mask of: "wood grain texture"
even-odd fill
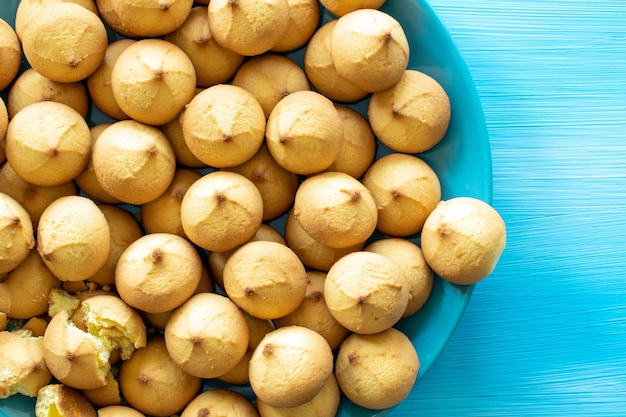
[[[411,398],[396,408],[389,416],[626,416],[626,210],[626,1],[617,0],[485,0],[479,1],[433,0],[429,2],[447,27],[470,68],[483,104],[492,146],[494,184],[493,203],[508,225],[508,245],[493,275],[477,285],[466,314],[439,360],[416,388]]]

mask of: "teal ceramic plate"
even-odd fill
[[[409,41],[411,54],[408,67],[427,73],[441,83],[449,95],[452,106],[452,119],[446,136],[436,147],[420,155],[437,173],[441,181],[443,199],[459,196],[469,196],[490,202],[492,194],[491,159],[489,140],[481,105],[470,74],[450,35],[425,0],[388,0],[381,9],[396,18],[402,25]],[[454,331],[471,297],[473,286],[457,286],[437,278],[428,303],[415,315],[398,323],[397,327],[406,333],[414,344],[421,362],[418,381],[410,395],[419,396],[419,381],[434,363]],[[0,417],[11,417],[34,416],[34,400],[18,395],[0,401]],[[378,417],[388,414],[389,410],[378,411],[366,410],[343,399],[338,417]],[[1,0],[0,5],[0,17],[12,24],[19,0]],[[92,124],[108,121],[95,109],[89,118]],[[367,101],[352,106],[365,115]],[[302,51],[290,55],[295,60],[301,62],[302,55]],[[379,155],[386,153],[387,149],[379,148]],[[239,391],[248,392],[247,388],[239,387]],[[6,99],[6,90],[1,94]],[[414,240],[419,243],[419,236]],[[326,14],[325,19],[332,18]]]

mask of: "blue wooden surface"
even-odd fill
[[[626,416],[626,0],[550,0],[433,0],[429,2],[449,29],[474,78],[484,109],[492,144],[494,187],[493,204],[508,224],[508,245],[493,275],[477,285],[464,318],[438,361],[417,387],[413,396],[394,410],[390,416]]]

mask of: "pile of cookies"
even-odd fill
[[[0,399],[16,394],[36,397],[36,415],[163,416],[227,415],[232,416],[336,415],[342,393],[355,404],[372,409],[390,408],[403,400],[413,388],[421,364],[409,337],[393,327],[399,320],[412,316],[427,303],[436,276],[462,286],[475,283],[491,274],[506,244],[505,224],[488,203],[466,196],[443,201],[438,174],[418,155],[436,146],[445,136],[452,116],[448,94],[434,78],[409,67],[410,46],[401,24],[380,8],[385,0],[202,0],[21,0],[15,16],[15,28],[0,20],[0,89],[6,92],[0,111]],[[230,388],[202,390],[206,380],[219,380]],[[303,50],[302,66],[284,53]],[[367,100],[366,116],[350,105]],[[97,110],[109,121],[95,124],[91,117]],[[235,387],[250,387],[254,399],[242,395]],[[332,18],[322,21],[324,7]],[[21,70],[23,52],[28,68]]]

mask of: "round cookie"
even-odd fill
[[[98,181],[104,191],[123,202],[136,205],[144,204],[157,198],[165,192],[174,177],[176,165],[175,156],[171,146],[164,134],[158,128],[140,123],[134,120],[123,120],[114,123],[102,131],[93,146],[92,155],[93,168]]]
[[[409,57],[409,44],[403,29],[399,22],[390,15],[376,9],[359,9],[340,17],[332,31],[330,42],[331,57],[338,74],[361,89],[368,92],[382,91],[394,85],[401,77],[407,68]]]
[[[202,385],[202,379],[193,376],[181,370],[171,358],[166,347],[164,336],[160,335],[153,335],[148,340],[146,347],[137,351],[131,358],[123,362],[120,368],[119,380],[122,394],[130,406],[146,415],[161,417],[165,417],[177,414],[198,394]]]
[[[404,271],[397,263],[386,257],[373,252],[359,251],[347,255],[336,262],[327,273],[324,289],[324,295],[329,310],[338,322],[351,331],[362,334],[372,334],[384,331],[398,322],[405,311],[408,303],[409,289]]]
[[[378,211],[378,218],[377,229],[383,233],[394,236],[408,236],[420,232],[427,217],[441,200],[441,185],[438,177],[434,170],[422,159],[413,155],[398,153],[392,153],[379,158],[369,167],[362,180],[363,185],[369,190],[376,203]]]
[[[242,87],[226,84],[219,84],[208,88],[196,95],[186,107],[182,122],[183,136],[185,142],[194,156],[206,164],[218,168],[224,168],[239,165],[250,159],[259,149],[264,142],[266,122],[262,107],[254,96]]]
[[[398,404],[406,398],[411,391],[416,381],[420,365],[419,359],[414,347],[406,335],[395,328],[391,328],[379,333],[370,335],[353,334],[344,341],[338,353],[335,366],[335,373],[340,387],[343,393],[356,404],[369,409],[378,410],[389,408]]]
[[[76,195],[61,197],[49,205],[42,214],[37,227],[37,249],[47,267],[62,281],[81,281],[95,274],[105,263],[108,257],[110,249],[110,230],[105,216],[93,201],[85,197]]]
[[[31,104],[14,116],[9,124],[6,137],[6,157],[17,174],[25,180],[33,184],[43,186],[53,186],[62,184],[74,179],[88,164],[91,147],[91,135],[86,121],[78,112],[69,106],[61,103],[49,101],[44,101]]]
[[[373,93],[368,106],[368,115],[372,129],[381,142],[396,152],[409,153],[420,153],[432,148],[442,140],[449,126],[451,115],[451,107],[449,97],[441,85],[433,78],[421,72],[414,70],[407,70],[395,85],[386,90]]]
[[[487,277],[494,269],[506,245],[506,225],[497,211],[486,202],[472,197],[457,197],[440,202],[426,220],[422,233],[421,241],[423,254],[426,261],[436,274],[452,283],[464,285],[471,285]]]
[[[184,108],[195,95],[196,81],[195,70],[191,61],[184,51],[174,44],[163,39],[151,38],[145,38],[135,42],[124,49],[117,58],[111,72],[111,88],[116,102],[122,111],[136,121],[151,125],[162,125],[176,118]]]
[[[213,293],[201,293],[193,296],[173,312],[165,327],[164,336],[168,352],[174,361],[187,373],[202,378],[215,378],[231,370],[241,359],[247,351],[249,339],[249,335],[247,323],[240,309],[227,297]]]
[[[300,186],[296,194],[293,210],[295,218],[307,234],[324,245],[334,248],[347,248],[365,242],[375,230],[378,217],[376,203],[367,188],[357,180],[347,174],[336,172],[324,172],[308,178]]]
[[[262,221],[263,209],[262,197],[254,184],[244,176],[233,172],[221,171],[215,171],[205,175],[189,187],[183,198],[181,206],[181,222],[185,233],[192,242],[201,247],[210,251],[223,252],[234,248],[246,242],[252,238],[260,227]]]
[[[166,233],[152,233],[141,237],[129,245],[127,249],[120,255],[116,269],[115,278],[115,285],[120,296],[126,303],[135,308],[150,313],[158,313],[171,310],[183,304],[193,293],[199,283],[202,272],[202,264],[200,256],[194,246],[187,240],[177,235]]]
[[[307,278],[304,266],[295,253],[285,245],[270,241],[254,241],[245,244],[232,254],[225,263],[223,274],[223,280],[224,288],[229,297],[243,310],[255,317],[265,319],[274,319],[289,314],[297,308],[304,298],[307,286]]]
[[[219,44],[241,55],[248,56],[259,55],[270,50],[280,41],[289,24],[289,0],[211,0],[208,5],[209,24],[216,40]]]
[[[274,407],[296,407],[312,400],[321,390],[333,371],[333,354],[327,342],[323,337],[313,330],[298,326],[288,326],[273,331],[267,334],[255,350],[250,361],[250,384],[257,397],[267,404]]]
[[[22,48],[25,56],[32,68],[48,79],[59,82],[72,82],[84,80],[98,68],[104,59],[108,43],[106,27],[96,14],[77,4],[62,2],[56,2],[43,7],[37,15],[37,19],[32,20],[25,28],[22,38]]]
[[[343,125],[336,109],[331,100],[314,91],[297,91],[288,95],[278,102],[267,119],[266,138],[268,149],[278,164],[289,171],[302,175],[308,175],[320,172],[328,168],[335,160],[340,150],[343,139]]]

